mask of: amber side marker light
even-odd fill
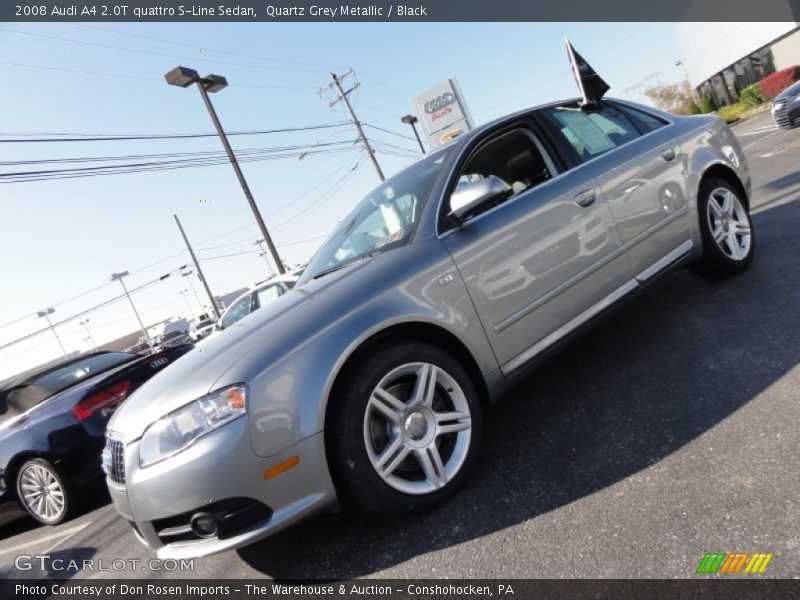
[[[243,393],[240,388],[233,387],[229,390],[227,394],[228,403],[230,407],[236,410],[240,410],[244,409],[245,405],[245,398]]]
[[[298,465],[300,462],[299,456],[295,455],[284,461],[272,468],[264,472],[263,476],[264,480],[268,480]]]

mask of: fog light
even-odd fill
[[[190,520],[190,526],[193,532],[200,537],[207,538],[216,537],[219,528],[217,520],[214,516],[206,512],[200,512],[193,515]]]

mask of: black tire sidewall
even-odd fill
[[[426,511],[443,502],[457,490],[467,475],[479,446],[482,433],[482,418],[479,398],[472,380],[461,365],[447,353],[435,346],[421,342],[403,342],[378,349],[357,373],[351,373],[345,383],[340,397],[336,398],[330,425],[330,443],[333,472],[338,483],[343,484],[346,498],[371,511],[388,515],[414,514]],[[430,493],[421,495],[407,494],[393,488],[381,478],[372,466],[365,447],[363,432],[364,417],[370,395],[380,380],[394,368],[412,362],[427,362],[441,368],[456,380],[466,397],[471,413],[471,429],[470,446],[464,463],[458,473],[442,488]]]
[[[755,235],[751,216],[745,200],[737,189],[725,180],[714,178],[704,181],[699,191],[698,208],[699,227],[703,246],[703,257],[693,266],[698,274],[711,277],[722,277],[736,274],[746,269],[752,260],[755,252]],[[712,191],[718,188],[725,188],[735,195],[744,209],[750,229],[750,248],[747,256],[742,260],[735,260],[728,256],[718,245],[713,236],[707,213]]]
[[[16,484],[17,498],[19,503],[28,513],[32,517],[37,521],[45,525],[57,525],[69,519],[72,513],[74,497],[70,480],[63,475],[56,466],[44,459],[37,458],[26,460],[17,471]],[[48,521],[35,514],[26,504],[23,499],[21,487],[21,476],[27,466],[37,464],[49,470],[55,477],[61,487],[64,498],[64,510],[60,518]]]

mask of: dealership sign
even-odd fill
[[[412,99],[413,107],[432,148],[438,147],[472,128],[473,122],[455,78],[450,78]]]

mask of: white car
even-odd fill
[[[300,276],[295,273],[276,276],[264,282],[258,284],[241,295],[230,304],[214,327],[213,331],[207,337],[211,337],[218,334],[222,330],[232,325],[263,306],[275,300],[293,288]]]

